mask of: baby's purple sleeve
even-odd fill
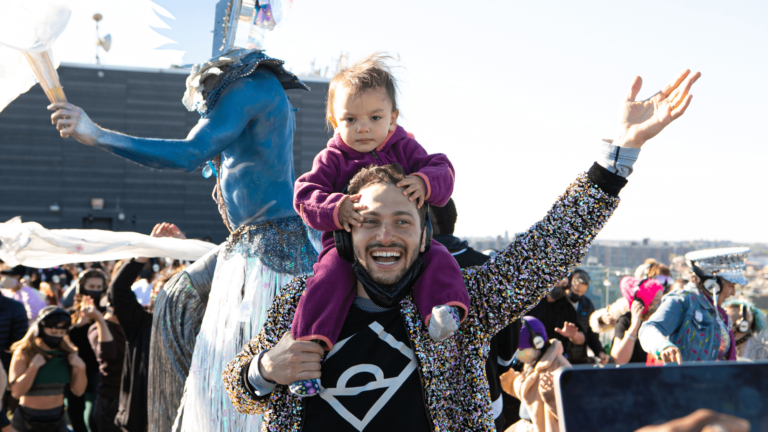
[[[340,205],[346,199],[346,195],[334,192],[335,188],[335,182],[338,177],[339,167],[339,162],[328,150],[322,150],[314,160],[312,170],[296,180],[294,190],[294,208],[306,224],[312,228],[321,231],[333,231],[342,229],[338,215]]]
[[[428,154],[424,148],[414,139],[409,138],[404,142],[405,153],[412,174],[421,177],[425,184],[426,188],[426,192],[425,199],[428,204],[439,206],[444,206],[448,201],[452,195],[455,179],[455,171],[450,161],[444,153]]]

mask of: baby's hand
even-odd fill
[[[409,175],[406,179],[399,182],[396,186],[399,187],[403,187],[408,186],[403,195],[409,196],[409,201],[417,200],[417,208],[421,208],[424,203],[426,195],[426,187],[422,178],[415,175]]]
[[[358,211],[365,210],[367,206],[357,203],[361,196],[362,195],[357,195],[349,196],[340,206],[338,214],[340,223],[347,232],[351,232],[352,225],[353,226],[361,227],[364,219],[362,215]]]

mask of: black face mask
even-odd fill
[[[93,299],[93,302],[97,310],[102,313],[102,314],[106,312],[106,307],[101,306],[101,299],[103,295],[102,291],[87,290],[83,289],[82,293]]]
[[[387,285],[377,283],[357,260],[352,267],[357,278],[362,284],[365,291],[373,302],[379,307],[390,308],[398,304],[410,291],[416,280],[421,274],[424,268],[424,264],[422,258],[417,258],[399,281],[393,284]]]
[[[571,290],[569,290],[566,295],[570,302],[571,301],[573,303],[577,303],[581,300],[582,296],[575,293]]]
[[[59,347],[63,340],[63,337],[58,337],[49,335],[45,332],[41,332],[40,336],[39,336],[46,345],[52,349],[55,349]]]

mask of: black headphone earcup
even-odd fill
[[[428,252],[431,246],[431,242],[433,237],[433,228],[430,213],[428,208],[425,218],[425,246],[424,253]]]
[[[354,262],[354,250],[352,245],[352,241],[351,234],[345,230],[338,230],[333,232],[334,240],[336,249],[340,257],[350,262]]]

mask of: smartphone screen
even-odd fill
[[[707,408],[720,413],[730,414],[748,420],[753,431],[768,430],[768,362],[743,363],[731,362],[712,362],[678,366],[648,367],[641,365],[628,365],[597,368],[584,366],[562,371],[557,378],[558,402],[561,423],[568,432],[623,431],[630,432],[644,426],[659,424],[685,416],[700,408]]]

